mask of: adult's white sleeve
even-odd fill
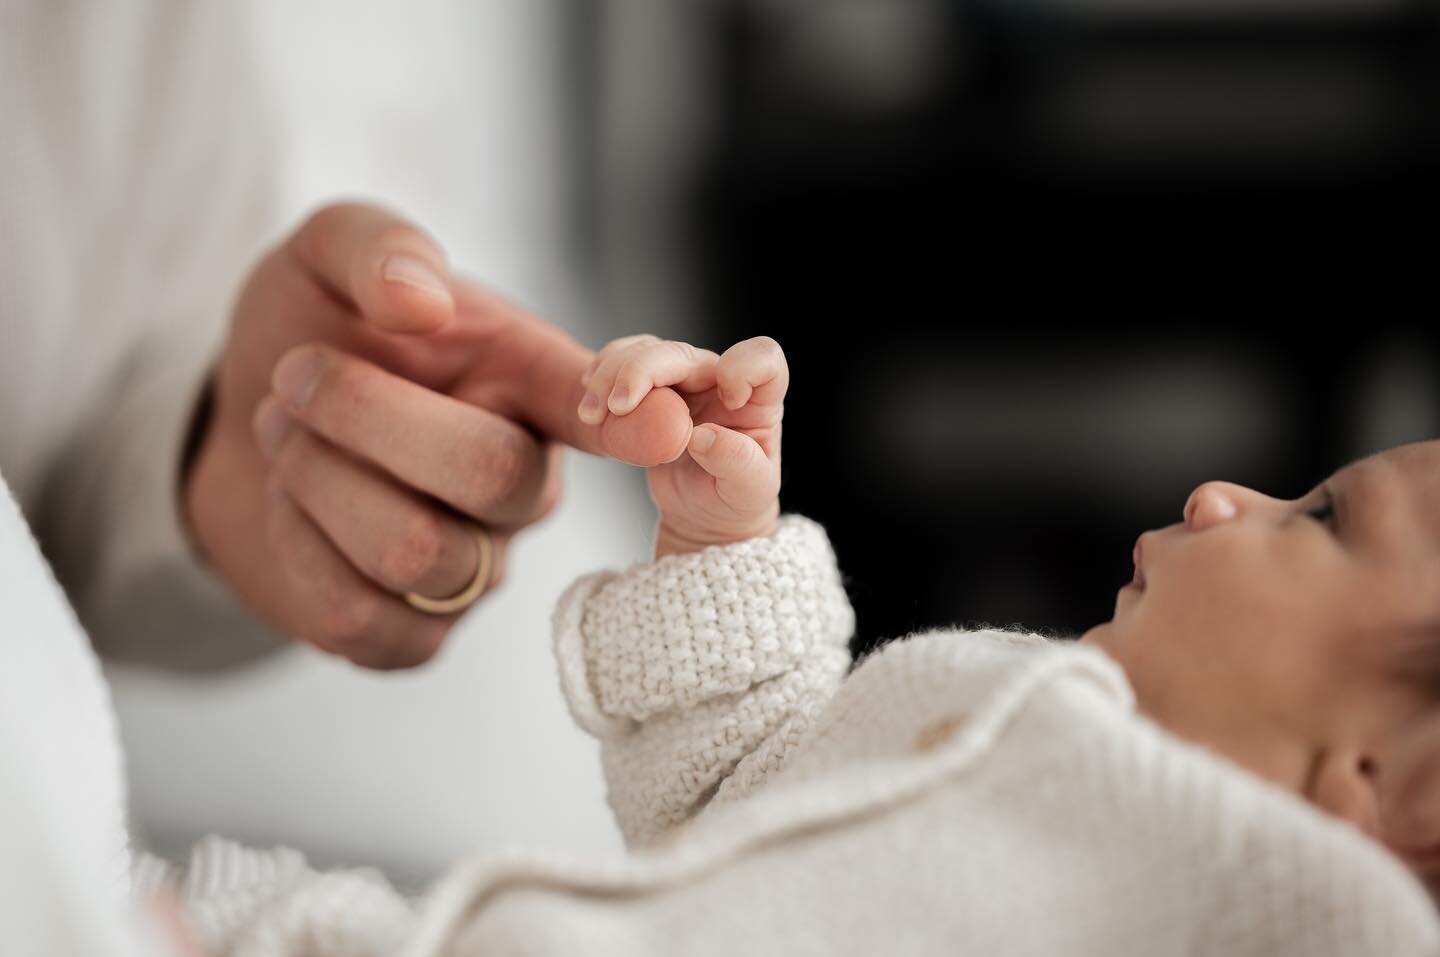
[[[157,331],[139,342],[112,390],[112,401],[98,411],[65,451],[44,498],[41,520],[46,549],[99,652],[108,659],[178,670],[206,670],[234,665],[264,655],[284,642],[257,622],[212,574],[184,527],[180,499],[181,466],[187,440],[207,385],[214,349],[203,343],[199,332]]]

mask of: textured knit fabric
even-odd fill
[[[173,865],[146,854],[137,858],[134,882],[137,893],[148,893],[167,886],[185,902],[188,919],[205,953],[214,957],[303,957],[385,957],[396,954],[413,931],[414,909],[378,874],[365,870],[341,870],[319,873],[308,867],[302,854],[290,849],[257,850],[212,837],[197,844],[184,864]]]
[[[934,632],[891,643],[841,680],[849,613],[825,536],[811,522],[788,516],[774,538],[708,550],[578,582],[557,609],[555,643],[564,686],[577,719],[602,742],[614,807],[637,850],[623,857],[582,863],[517,853],[463,861],[411,910],[401,897],[368,877],[339,874],[330,886],[297,862],[221,844],[199,849],[201,871],[231,876],[185,893],[218,953],[265,957],[359,953],[356,927],[385,942],[402,939],[406,957],[507,954],[692,955],[766,954],[1261,955],[1402,957],[1440,952],[1440,923],[1421,887],[1390,854],[1352,828],[1204,750],[1185,744],[1136,714],[1129,684],[1116,664],[1096,649],[1005,632]]]
[[[775,536],[641,566],[624,576],[603,573],[580,580],[561,598],[556,613],[556,654],[565,695],[579,724],[606,742],[603,759],[612,808],[628,841],[641,844],[694,813],[704,801],[735,799],[780,764],[839,685],[850,663],[847,645],[854,621],[823,531],[810,521],[788,519]]]

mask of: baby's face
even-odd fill
[[[1144,712],[1179,736],[1205,746],[1373,832],[1379,831],[1376,782],[1384,779],[1387,753],[1434,708],[1435,647],[1440,631],[1440,441],[1405,446],[1348,465],[1300,500],[1278,500],[1236,485],[1213,481],[1197,488],[1184,506],[1184,522],[1141,535],[1136,547],[1137,579],[1118,593],[1114,619],[1089,631],[1082,639],[1101,647],[1125,668]]]

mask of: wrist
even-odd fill
[[[721,532],[691,528],[662,519],[657,528],[654,553],[656,559],[671,555],[687,554],[700,551],[707,547],[731,544],[740,541],[773,536],[778,526],[779,508],[777,503],[774,509],[750,524]]]

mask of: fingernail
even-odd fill
[[[324,366],[324,359],[318,350],[311,348],[290,352],[278,363],[274,372],[272,383],[275,393],[296,408],[304,407],[313,395]]]
[[[716,440],[716,434],[714,430],[708,429],[697,429],[692,433],[691,442],[691,447],[696,451],[703,453],[709,450],[714,444]]]
[[[386,281],[402,283],[431,296],[447,298],[450,296],[448,286],[432,267],[417,258],[403,255],[390,256],[385,262],[382,271],[382,276]]]
[[[626,410],[630,394],[629,386],[623,385],[616,385],[612,392],[609,401],[609,407],[612,412],[620,413]]]
[[[255,435],[262,450],[268,457],[273,457],[293,427],[292,419],[276,401],[268,397],[261,402],[253,422]]]
[[[598,396],[592,393],[587,393],[583,399],[579,407],[579,415],[582,420],[589,421],[596,416],[600,409],[601,404]]]

